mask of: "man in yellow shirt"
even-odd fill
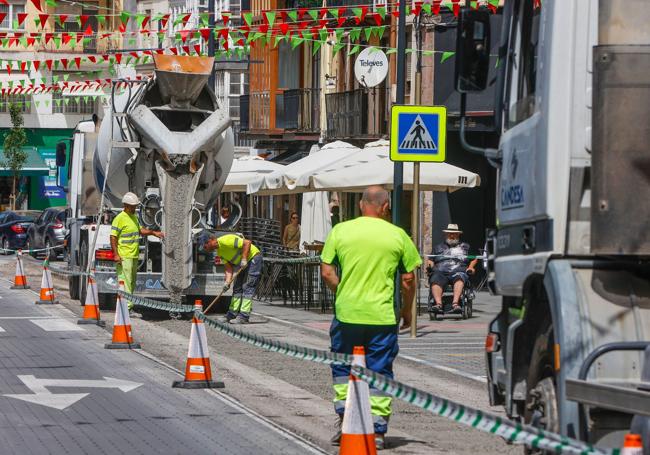
[[[337,224],[329,234],[321,254],[321,274],[326,284],[336,295],[334,317],[330,330],[331,352],[352,354],[354,346],[365,346],[366,364],[369,369],[391,378],[393,374],[392,364],[398,353],[398,339],[399,303],[394,300],[395,273],[400,273],[403,302],[412,302],[415,295],[416,285],[414,271],[422,262],[417,249],[405,231],[385,220],[389,202],[388,192],[378,185],[366,188],[360,203],[361,217]],[[376,447],[381,450],[385,447],[384,435],[387,431],[392,402],[388,395],[375,388],[370,388],[370,403],[373,416]],[[339,430],[332,440],[333,444],[338,445],[341,437],[340,428],[345,407],[350,371],[350,366],[332,365],[335,411],[339,418]],[[337,276],[337,266],[341,272]]]
[[[240,266],[240,271],[236,278],[230,307],[225,317],[226,322],[237,324],[248,324],[252,307],[252,301],[261,276],[263,260],[261,252],[252,242],[237,234],[228,234],[218,237],[206,232],[199,238],[199,246],[203,251],[210,252],[214,251],[225,262],[225,277],[224,292],[230,288],[233,277],[234,267]]]
[[[161,239],[165,237],[161,231],[156,231],[140,227],[136,213],[136,209],[140,202],[138,198],[134,193],[129,192],[124,195],[122,201],[124,208],[122,212],[116,216],[112,223],[110,240],[116,266],[118,281],[124,281],[125,291],[133,295],[135,288],[138,264],[140,236],[152,235]],[[129,300],[128,304],[129,310],[132,309],[133,304]]]

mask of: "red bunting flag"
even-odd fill
[[[28,37],[30,38],[27,38],[27,42],[28,46],[33,46],[35,44],[36,38],[32,37]]]
[[[338,26],[341,27],[342,27],[345,22],[346,22],[346,18],[344,17],[339,17],[337,23],[338,21]]]
[[[66,45],[68,44],[72,37],[71,35],[65,32],[64,31],[61,36],[63,44]]]
[[[210,34],[210,29],[208,28],[203,28],[201,29],[200,30],[200,34],[205,42],[206,42],[209,40]]]
[[[41,29],[43,29],[46,24],[48,19],[49,19],[49,14],[38,14],[38,15],[40,22]]]
[[[86,36],[91,36],[93,33],[93,31],[90,25],[88,25],[88,26],[84,32],[83,34]]]
[[[38,11],[42,11],[41,6],[40,0],[31,0],[32,4],[36,7]]]
[[[24,73],[26,68],[26,62],[24,61],[23,60],[20,64],[20,68],[22,73]]]
[[[90,56],[87,56],[87,58],[91,63],[95,64],[96,62],[96,57],[92,55],[88,55]]]
[[[169,50],[171,51],[173,55],[178,55],[178,50],[175,48],[170,48]]]
[[[299,8],[298,11],[298,19],[301,20],[302,20],[303,16],[307,13],[308,9],[306,8]]]
[[[81,15],[79,16],[80,24],[80,29],[84,29],[85,26],[87,21],[88,21],[89,17],[88,15]]]
[[[28,15],[27,13],[18,13],[17,16],[18,25],[20,26],[23,24],[25,20]]]
[[[6,67],[6,68],[8,75],[11,75],[11,69],[12,71],[11,64],[7,64]]]
[[[165,14],[160,20],[161,25],[162,23],[162,27],[164,30],[167,26],[168,21],[170,16],[170,14]]]
[[[120,53],[116,53],[115,55],[115,59],[118,64],[122,64],[121,63],[122,54]]]
[[[190,50],[189,46],[182,46],[182,49],[184,53],[188,55],[190,54]]]
[[[45,43],[48,44],[50,40],[51,41],[53,37],[53,33],[45,33]]]
[[[279,24],[279,27],[282,33],[282,34],[286,35],[288,33],[289,29],[289,24],[283,22]]]
[[[7,13],[0,13],[0,24],[3,20],[4,22],[4,20],[7,15]]]
[[[221,13],[221,14],[224,25],[226,25],[227,27],[231,14],[231,13],[225,11]]]
[[[60,60],[62,65],[65,69],[67,69],[68,61],[67,59],[63,58]]]
[[[40,65],[41,61],[33,61],[32,64],[33,62],[33,66],[36,72],[37,70],[38,72]]]
[[[53,70],[52,69],[52,60],[50,59],[46,60],[45,61],[46,65],[49,71]]]
[[[201,53],[201,48],[200,44],[195,44],[194,47],[195,53],[198,55],[202,54]]]
[[[182,24],[184,28],[191,17],[191,12],[190,14],[186,14],[182,19]]]
[[[74,60],[76,65],[78,69],[80,69],[81,59],[81,57],[75,57]]]
[[[180,33],[181,39],[184,44],[186,42],[190,32],[189,30],[182,30],[178,33]]]
[[[133,51],[134,52],[129,52],[129,55],[137,59],[138,57],[139,59],[139,56],[137,52]]]
[[[68,15],[58,15],[57,18],[62,28],[68,17]]]

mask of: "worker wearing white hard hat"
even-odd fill
[[[132,192],[127,192],[122,199],[124,210],[113,220],[110,239],[117,271],[118,281],[124,281],[124,291],[128,293],[133,294],[135,287],[139,255],[140,236],[152,235],[161,239],[165,237],[162,232],[140,227],[136,211],[137,206],[140,204],[139,198]],[[127,302],[130,310],[133,305],[131,301]]]

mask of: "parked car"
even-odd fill
[[[60,248],[48,250],[48,257],[51,261],[63,255],[63,247],[66,234],[66,209],[63,207],[53,207],[44,210],[29,228],[27,234],[27,243],[30,250],[35,250],[60,246]],[[32,256],[46,256],[45,252],[39,253],[33,253]]]
[[[2,254],[10,254],[14,250],[26,248],[27,238],[27,233],[29,226],[33,223],[35,218],[39,215],[39,211],[22,211],[5,211],[0,214],[0,244],[2,247]]]

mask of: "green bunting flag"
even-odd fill
[[[348,52],[348,56],[351,56],[359,52],[360,48],[360,45],[356,45]]]
[[[444,53],[443,51],[440,61],[440,63],[443,63],[447,60],[455,55],[455,52],[449,51],[445,51]]]
[[[251,26],[253,15],[253,13],[251,12],[244,12],[242,15],[245,23],[247,24],[245,25]]]

